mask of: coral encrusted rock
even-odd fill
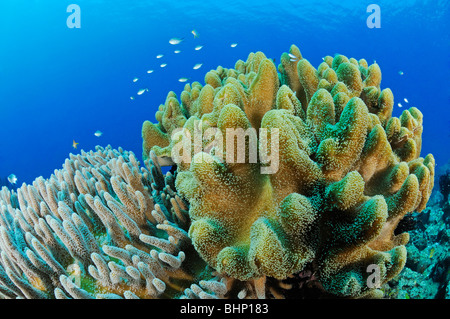
[[[348,297],[380,296],[378,287],[398,274],[405,265],[408,233],[394,234],[397,224],[407,213],[424,210],[433,186],[435,161],[431,154],[421,158],[422,113],[414,107],[404,111],[399,118],[392,117],[394,97],[390,89],[380,89],[381,71],[378,65],[340,55],[325,57],[316,70],[296,46],[292,45],[289,52],[282,55],[278,67],[261,52],[250,53],[246,61],[238,60],[232,70],[220,66],[205,75],[205,86],[197,82],[186,85],[179,102],[175,93],[171,91],[156,115],[158,123],[145,122],[142,129],[144,156],[151,150],[168,164],[177,163],[176,188],[181,197],[189,202],[190,229],[189,236],[201,257],[219,273],[242,281],[249,280],[264,281],[265,277],[282,280],[311,269],[325,292],[335,296]],[[378,282],[371,286],[373,269],[378,269]],[[173,157],[182,151],[183,155],[177,160]],[[200,133],[204,134],[200,143],[197,139]]]

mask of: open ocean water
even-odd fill
[[[424,115],[424,126],[422,155],[433,153],[439,167],[450,159],[449,141],[450,137],[450,89],[448,82],[450,47],[450,28],[449,1],[293,1],[204,1],[48,0],[1,0],[0,5],[0,177],[4,179],[11,174],[17,175],[17,185],[32,182],[38,175],[46,178],[63,164],[70,152],[89,151],[97,145],[119,147],[132,151],[141,159],[142,153],[141,127],[144,120],[154,121],[154,114],[171,89],[179,96],[185,84],[177,80],[182,77],[203,83],[206,72],[219,66],[233,67],[237,59],[245,60],[250,52],[261,51],[279,63],[279,57],[294,43],[316,68],[322,61],[322,57],[338,53],[380,64],[383,76],[381,88],[391,88],[395,98],[394,116],[399,116],[404,109],[416,105]],[[372,2],[380,6],[380,28],[368,28],[366,21],[370,14],[366,9]],[[71,3],[80,7],[80,28],[68,28],[67,20],[71,13],[66,10]],[[168,42],[173,37],[185,38],[180,44],[173,45]],[[148,89],[141,96],[136,93],[141,89]],[[98,130],[104,133],[99,137],[93,134]],[[71,146],[74,140],[78,143],[76,150]],[[195,64],[203,64],[199,69],[192,69]],[[194,37],[191,30],[196,30],[198,37]]]

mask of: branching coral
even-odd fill
[[[203,133],[209,128],[217,128],[218,133],[202,142],[201,147],[186,148],[192,161],[179,163],[176,184],[177,192],[190,203],[189,213],[191,220],[189,234],[195,248],[204,260],[220,274],[242,281],[255,281],[256,296],[265,296],[270,287],[263,288],[267,277],[282,280],[311,268],[324,291],[336,296],[351,297],[377,296],[380,292],[367,284],[369,275],[368,266],[375,264],[380,271],[380,284],[387,282],[402,270],[406,259],[405,243],[409,240],[408,233],[394,234],[397,224],[408,212],[424,210],[433,187],[434,159],[431,154],[421,158],[422,113],[416,108],[405,110],[399,118],[392,117],[394,98],[390,89],[380,89],[381,71],[378,65],[340,55],[326,57],[316,70],[294,44],[288,53],[283,53],[278,69],[262,52],[251,53],[245,62],[239,59],[232,70],[221,67],[206,73],[204,86],[197,82],[185,86],[179,102],[174,92],[170,93],[156,115],[158,123],[145,122],[142,129],[144,157],[152,150],[167,163],[174,163],[173,152],[181,137],[171,138],[176,129],[185,128],[181,136],[191,141],[198,125]],[[224,144],[238,146],[238,142],[227,135],[227,129],[246,131],[250,128],[257,130],[257,151],[265,149],[279,162],[276,171],[265,173],[260,169],[271,165],[266,161],[249,161],[252,144],[250,138],[239,148],[247,154],[244,162],[238,161],[234,151],[229,157],[230,149],[204,148],[213,141],[226,136]]]

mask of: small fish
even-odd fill
[[[162,54],[160,54],[155,57],[158,58],[158,59],[163,57],[165,55]]]
[[[232,43],[231,46],[233,48],[237,46],[237,43]]]
[[[404,98],[404,101],[407,103],[409,103],[407,99],[408,98]]]
[[[131,96],[130,99],[133,100],[136,98],[133,96]]]
[[[164,63],[159,66],[163,68],[167,66],[167,64],[165,63]]]
[[[12,174],[10,174],[7,178],[10,183],[12,184],[16,184],[17,180],[17,179],[16,175]]]
[[[203,48],[203,46],[201,45],[199,45],[195,47],[195,50],[199,50]]]
[[[397,106],[402,107],[402,104],[400,103],[397,104],[399,105]]]
[[[169,43],[173,45],[175,45],[180,43],[185,39],[183,38],[173,38],[169,40]]]
[[[192,68],[194,69],[198,69],[203,65],[200,63],[198,64],[197,64]]]
[[[298,59],[298,57],[291,53],[288,53],[288,55],[289,55],[291,59]]]
[[[190,32],[194,35],[194,38],[198,38],[199,37],[197,32],[195,29]]]
[[[150,74],[154,72],[154,70],[148,70],[147,73]]]
[[[144,92],[148,91],[148,88],[144,88],[146,89],[140,89],[137,93],[138,95],[142,95]]]
[[[188,78],[183,77],[178,80],[180,82],[184,82],[188,81]]]
[[[133,80],[133,82],[137,82],[139,80],[136,76]]]
[[[80,143],[76,142],[74,141],[76,140],[73,140],[73,144],[72,145],[74,149],[77,149],[77,145]]]
[[[295,59],[293,58],[290,59],[291,62],[295,62],[299,60],[296,58]]]
[[[103,133],[100,131],[98,130],[93,134],[98,137],[102,136]]]
[[[398,75],[404,75],[404,72],[402,71],[397,72],[400,74]]]
[[[429,256],[430,259],[433,257],[435,250],[434,246],[433,248],[431,248]]]
[[[174,53],[178,54],[178,53],[182,52],[179,50],[175,50]]]

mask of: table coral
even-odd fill
[[[175,93],[171,91],[156,115],[157,125],[146,121],[142,130],[144,159],[152,151],[165,163],[174,164],[173,151],[177,141],[171,139],[174,130],[184,127],[183,134],[191,140],[195,121],[207,128],[216,128],[224,137],[228,128],[270,132],[267,136],[256,133],[258,151],[265,147],[278,162],[276,170],[270,173],[261,173],[271,164],[261,160],[255,163],[246,156],[246,162],[230,161],[235,156],[225,157],[230,150],[189,148],[191,161],[179,163],[175,185],[179,195],[189,203],[190,228],[189,235],[195,248],[203,259],[221,275],[243,281],[254,281],[257,296],[265,296],[266,277],[281,281],[311,269],[325,292],[336,296],[349,297],[380,296],[380,290],[368,287],[368,265],[377,265],[381,276],[380,284],[387,282],[401,271],[406,261],[405,244],[409,241],[408,233],[394,234],[397,224],[407,213],[424,210],[432,189],[435,163],[433,156],[420,157],[423,114],[415,107],[404,111],[399,118],[392,117],[394,98],[391,89],[380,89],[382,74],[378,64],[339,55],[325,57],[317,69],[301,55],[299,48],[292,45],[289,52],[282,55],[278,67],[261,52],[250,53],[246,61],[240,60],[231,68],[219,67],[206,73],[204,86],[197,82],[187,84],[178,101]],[[240,149],[250,154],[251,140]]]

